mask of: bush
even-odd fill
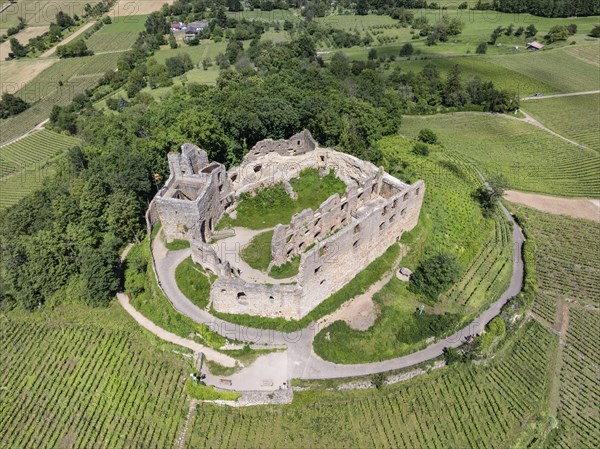
[[[84,40],[76,40],[65,45],[58,46],[56,52],[59,58],[64,58],[77,57],[88,56],[93,55],[93,51],[89,50]]]
[[[410,43],[405,43],[401,48],[399,53],[401,57],[410,56],[414,53],[414,49],[412,44]]]
[[[436,134],[431,130],[427,128],[426,128],[419,130],[418,139],[419,141],[430,144],[434,144],[438,143],[438,139]]]
[[[486,42],[482,42],[477,46],[476,51],[476,53],[479,54],[486,54],[488,45]]]
[[[418,293],[431,300],[437,302],[440,294],[447,290],[460,276],[462,268],[456,256],[450,253],[442,253],[421,262],[411,277],[408,289],[414,293]]]
[[[413,153],[422,156],[428,156],[429,154],[429,148],[427,144],[420,142],[418,142],[414,144],[413,149]]]
[[[600,25],[595,25],[591,32],[589,34],[590,37],[599,38],[600,38]]]

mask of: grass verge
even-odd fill
[[[176,281],[179,288],[188,299],[197,306],[201,308],[206,308],[209,302],[210,290],[211,285],[206,273],[201,266],[194,263],[189,256],[176,268],[175,275]]]
[[[185,389],[186,393],[192,398],[200,400],[223,400],[236,401],[242,394],[235,392],[218,390],[214,387],[195,382],[191,379],[189,379],[186,384]]]

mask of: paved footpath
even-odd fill
[[[424,349],[406,356],[380,362],[350,365],[337,364],[323,360],[314,353],[312,346],[314,338],[320,329],[316,323],[312,323],[305,329],[292,333],[285,333],[269,330],[251,328],[226,322],[213,316],[208,312],[192,304],[178,288],[175,279],[175,268],[191,254],[189,249],[171,252],[166,250],[160,239],[154,239],[153,252],[156,259],[156,269],[161,286],[176,310],[197,322],[207,324],[215,331],[226,337],[256,344],[285,344],[287,348],[287,378],[318,379],[362,376],[409,367],[442,356],[444,347],[457,347],[463,344],[465,336],[482,332],[486,324],[499,313],[508,300],[520,292],[522,286],[524,269],[521,250],[524,239],[523,233],[507,210],[501,205],[503,211],[513,225],[513,239],[514,249],[513,272],[509,287],[493,304],[469,325],[452,335],[434,343]],[[239,379],[244,378],[245,372],[256,371],[259,367],[253,365],[244,369],[235,377]],[[281,378],[281,373],[277,373],[274,377]],[[235,389],[236,384],[232,383],[230,388]],[[272,370],[273,366],[264,369]]]

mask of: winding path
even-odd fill
[[[301,331],[290,333],[254,328],[233,324],[212,316],[208,311],[198,308],[179,290],[175,278],[175,268],[190,255],[190,249],[168,252],[160,239],[155,239],[153,246],[156,270],[159,283],[176,310],[197,322],[209,325],[211,329],[228,338],[256,344],[285,344],[287,348],[287,367],[279,367],[287,370],[287,378],[319,379],[361,376],[409,367],[442,356],[444,347],[457,347],[463,344],[465,336],[482,332],[486,324],[499,313],[508,300],[520,292],[523,283],[524,269],[522,257],[523,233],[508,211],[500,204],[504,213],[513,225],[513,238],[514,250],[513,271],[509,287],[493,304],[470,324],[452,335],[431,345],[424,349],[408,355],[385,361],[351,365],[344,365],[325,361],[315,354],[312,346],[314,338],[321,329],[317,323],[312,323]],[[234,382],[229,388],[237,389]]]

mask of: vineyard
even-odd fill
[[[15,203],[21,198],[41,185],[43,179],[53,172],[53,167],[47,161],[78,144],[79,139],[45,130],[34,133],[22,139],[7,146],[0,148],[0,210],[5,208]]]
[[[23,135],[48,118],[54,105],[66,105],[70,103],[75,95],[83,92],[96,84],[106,71],[115,69],[119,53],[115,53],[86,57],[62,59],[45,70],[20,89],[16,94],[32,104],[31,107],[17,116],[6,119],[0,121],[0,145],[5,144]]]
[[[600,300],[600,264],[597,257],[597,243],[600,238],[600,224],[588,221],[550,215],[520,206],[516,208],[525,220],[526,229],[536,240],[536,269],[539,281],[539,287],[532,310],[553,325],[566,320],[558,314],[559,308],[568,307],[568,325],[565,344],[562,351],[562,364],[560,372],[559,397],[557,415],[559,422],[558,429],[552,434],[553,446],[566,449],[575,447],[594,448],[600,445],[600,420],[598,414],[600,399],[597,389],[597,380],[600,375],[600,332],[598,307]]]
[[[421,128],[429,128],[437,133],[442,144],[476,164],[486,176],[498,174],[504,175],[513,189],[566,196],[581,197],[600,197],[600,191],[600,154],[594,150],[576,147],[532,125],[505,117],[474,113],[457,113],[432,116],[403,116],[401,132],[415,138]]]
[[[148,16],[126,16],[124,17],[118,17],[114,18],[113,22],[102,27],[99,31],[95,33],[86,41],[87,45],[94,53],[122,51],[130,48],[136,40],[140,31],[143,31],[145,21]]]
[[[401,264],[414,270],[422,258],[448,251],[458,256],[465,268],[463,278],[443,296],[435,307],[428,307],[422,318],[415,320],[414,313],[422,301],[408,290],[405,284],[394,279],[372,298],[378,307],[379,316],[372,327],[365,331],[353,330],[344,323],[338,322],[322,330],[315,339],[315,350],[322,358],[340,363],[361,363],[398,357],[422,348],[427,338],[452,332],[459,324],[469,320],[480,313],[507,288],[512,272],[512,229],[500,210],[496,210],[492,220],[484,220],[478,205],[470,196],[482,182],[471,167],[458,156],[442,150],[433,150],[427,158],[416,156],[410,151],[412,144],[401,137],[381,140],[381,146],[391,167],[395,166],[392,160],[402,160],[406,166],[403,173],[396,173],[400,178],[411,182],[420,178],[425,180],[426,192],[419,226],[401,240],[410,250]]]
[[[2,29],[11,27],[17,25],[19,16],[23,17],[30,27],[36,26],[48,25],[55,20],[55,16],[58,11],[63,10],[72,16],[76,14],[80,16],[83,14],[85,3],[93,5],[100,2],[102,0],[86,0],[86,2],[76,2],[69,0],[37,0],[34,2],[20,0],[4,11],[0,16],[0,28]],[[6,2],[1,0],[0,5]]]
[[[491,448],[506,447],[520,439],[525,447],[546,429],[547,423],[540,415],[546,402],[548,383],[548,370],[557,341],[557,337],[537,323],[529,322],[519,333],[513,347],[502,357],[497,357],[489,367],[463,365],[452,367],[402,383],[376,390],[338,392],[322,390],[295,393],[294,402],[288,406],[231,409],[202,404],[190,425],[190,436],[186,448],[221,447],[238,448],[251,447],[328,447],[453,448]]]
[[[600,81],[598,77],[598,65],[594,63],[592,53],[598,53],[599,49],[598,43],[579,47],[576,54],[571,49],[563,48],[541,52],[528,52],[510,56],[497,56],[489,58],[493,63],[506,68],[526,77],[541,79],[561,93],[596,90],[600,88]],[[518,92],[526,96],[531,96],[536,92]]]
[[[523,102],[521,108],[552,130],[566,137],[600,152],[600,94],[594,94],[569,97],[551,98],[540,100]]]
[[[59,317],[46,322],[28,317],[16,317],[1,315],[0,319],[2,378],[2,389],[0,393],[0,447],[10,449],[40,447],[88,448],[92,447],[115,448],[133,447],[160,448],[172,447],[187,411],[184,387],[188,369],[180,357],[154,348],[136,331],[113,330],[110,325],[72,324]],[[90,316],[98,318],[107,312],[89,311]],[[124,314],[120,309],[116,313]]]
[[[600,374],[600,329],[599,325],[600,315],[598,309],[592,310],[572,306],[569,310],[569,328],[567,336],[567,343],[563,351],[563,363],[560,375],[560,401],[558,416],[560,422],[556,446],[565,449],[576,447],[596,448],[600,446],[600,419],[598,413],[600,402],[600,395],[597,387]]]

